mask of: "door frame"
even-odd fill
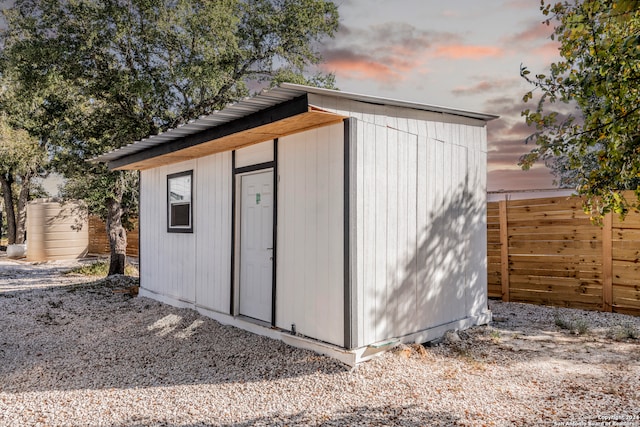
[[[242,198],[241,189],[242,176],[271,171],[273,172],[273,201],[272,205],[273,211],[273,245],[272,275],[271,280],[272,285],[271,302],[271,315],[270,326],[274,327],[276,323],[276,303],[277,231],[278,193],[278,181],[277,154],[278,139],[273,139],[273,146],[274,152],[272,161],[236,168],[235,149],[232,153],[232,213],[231,270],[230,314],[235,317],[240,316],[239,306],[240,284],[240,250],[241,240],[240,236],[241,230],[241,202]]]

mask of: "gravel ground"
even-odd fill
[[[60,275],[70,263],[28,264],[0,258],[0,426],[152,426],[357,425],[452,426],[575,425],[640,426],[640,340],[630,337],[640,333],[640,319],[623,315],[559,309],[520,304],[491,302],[495,320],[491,325],[451,334],[438,346],[405,346],[352,369],[334,360],[220,324],[191,310],[179,309],[117,291],[130,286],[136,279],[119,277],[86,284],[87,278]]]

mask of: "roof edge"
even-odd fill
[[[309,86],[291,83],[282,83],[278,86],[287,89],[303,91],[314,94],[331,96],[359,101],[379,105],[389,105],[439,113],[462,116],[487,121],[498,119],[501,116],[480,112],[427,104],[411,101],[407,101],[391,98],[360,94],[357,93]]]

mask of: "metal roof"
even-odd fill
[[[330,96],[368,103],[401,107],[433,112],[460,116],[487,121],[498,118],[498,116],[482,113],[419,103],[340,91],[287,83],[283,83],[279,86],[262,92],[254,97],[246,98],[211,114],[192,120],[187,123],[161,133],[157,135],[153,135],[91,159],[92,162],[109,162],[190,135],[236,120],[265,109],[307,94]]]

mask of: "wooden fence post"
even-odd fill
[[[613,298],[612,281],[613,283],[613,264],[612,237],[612,213],[608,213],[603,218],[602,241],[602,246],[603,250],[602,255],[602,282],[603,304],[602,310],[606,312],[612,312]]]
[[[499,203],[500,240],[501,250],[501,277],[502,297],[502,301],[506,302],[510,302],[509,281],[509,255],[508,232],[507,209],[507,201],[502,199]]]

